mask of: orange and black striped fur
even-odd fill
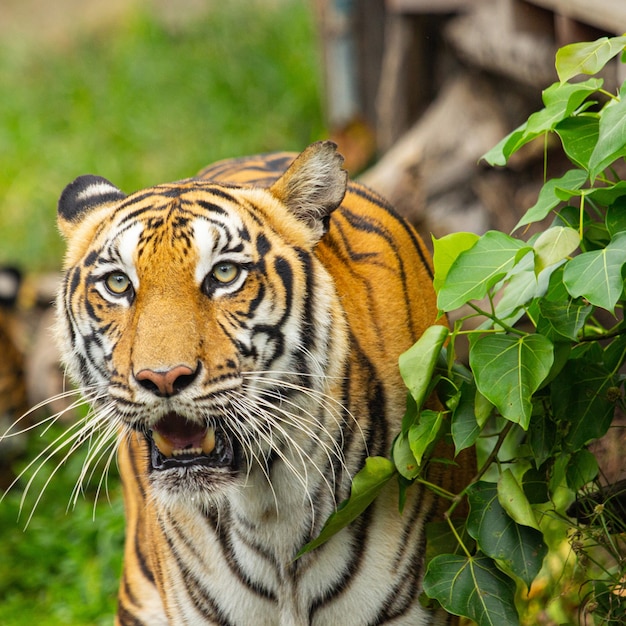
[[[93,427],[105,433],[117,430],[119,463],[124,485],[127,524],[124,571],[119,593],[118,625],[300,625],[445,624],[447,616],[422,609],[418,600],[423,567],[425,522],[433,516],[436,503],[431,493],[416,486],[400,517],[394,484],[358,520],[318,549],[294,561],[297,550],[318,533],[330,513],[349,494],[350,480],[369,455],[387,455],[404,410],[406,393],[398,373],[397,359],[437,317],[428,256],[417,234],[369,189],[348,181],[333,143],[319,141],[297,156],[285,153],[223,162],[203,170],[197,177],[140,191],[128,196],[101,177],[85,176],[68,185],[59,202],[59,224],[68,244],[65,281],[58,300],[59,331],[68,368],[97,408]]]
[[[12,461],[25,450],[26,439],[24,435],[3,437],[20,416],[26,413],[28,406],[28,398],[24,358],[17,344],[16,319],[17,313],[16,306],[22,280],[21,274],[17,269],[8,266],[0,268],[0,486],[4,487],[10,483],[13,477],[9,467]]]

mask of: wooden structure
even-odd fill
[[[621,0],[462,0],[315,0],[322,34],[326,73],[326,107],[330,124],[336,131],[359,120],[367,123],[374,131],[379,152],[385,152],[411,124],[436,96],[445,77],[459,63],[499,75],[535,89],[541,89],[554,80],[553,56],[557,48],[567,43],[596,39],[604,35],[617,35],[626,32],[626,2]],[[614,82],[624,80],[624,75],[612,77]]]
[[[557,79],[553,59],[558,46],[626,32],[626,0],[316,0],[325,57],[326,107],[329,124],[353,174],[364,169],[367,163],[377,162],[362,175],[362,180],[386,196],[428,235],[432,232],[439,236],[455,230],[511,229],[525,209],[532,205],[541,181],[542,146],[529,146],[512,160],[508,171],[497,171],[480,166],[479,157],[541,105],[540,91]],[[625,79],[624,65],[616,61],[604,71],[605,87],[612,90]],[[555,176],[560,161],[552,157]]]

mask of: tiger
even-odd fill
[[[421,606],[420,597],[425,558],[425,525],[437,515],[439,503],[433,492],[417,484],[409,490],[402,515],[398,511],[399,484],[392,480],[363,514],[319,548],[295,558],[350,493],[352,479],[370,456],[388,456],[406,405],[406,390],[398,370],[398,358],[438,317],[430,254],[416,231],[373,191],[349,179],[335,143],[319,140],[299,154],[285,152],[221,161],[193,177],[127,194],[101,176],[82,175],[65,188],[58,202],[58,225],[67,245],[63,279],[57,302],[57,333],[67,370],[94,407],[93,428],[115,434],[126,521],[124,556],[115,622],[118,626],[213,625],[430,625],[453,623],[446,612]],[[457,472],[447,468],[438,478],[446,487]]]
[[[0,353],[2,357],[0,361],[0,487],[6,487],[14,478],[10,467],[15,458],[24,452],[26,447],[26,436],[11,432],[11,427],[20,416],[26,414],[29,404],[27,389],[24,355],[19,345],[16,319],[18,311],[18,300],[23,280],[21,271],[14,266],[1,266],[0,271]]]

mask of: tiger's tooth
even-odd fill
[[[215,432],[214,428],[209,427],[207,430],[203,439],[201,448],[203,453],[209,455],[215,448],[216,443],[215,436]]]
[[[184,455],[191,456],[199,456],[202,452],[202,448],[196,448],[176,449],[172,451],[172,456],[176,457]]]
[[[173,444],[165,437],[155,430],[156,431],[152,431],[152,436],[155,444],[159,450],[164,456],[169,458],[173,455],[174,449]]]

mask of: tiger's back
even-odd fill
[[[449,617],[422,609],[418,600],[424,562],[424,524],[436,514],[437,503],[432,493],[418,485],[411,489],[403,516],[397,514],[398,489],[390,484],[363,515],[321,547],[294,561],[297,550],[318,534],[328,516],[350,493],[350,481],[369,456],[387,456],[404,411],[406,393],[398,372],[397,359],[438,318],[428,256],[418,235],[370,190],[346,180],[332,143],[316,143],[295,159],[287,153],[221,162],[202,171],[197,178],[144,190],[128,197],[103,179],[81,178],[65,191],[59,206],[60,225],[68,240],[67,277],[59,301],[61,334],[69,367],[82,386],[109,385],[110,402],[100,410],[120,418],[119,453],[127,520],[124,574],[119,597],[118,624],[276,624],[294,626],[333,624],[444,624]]]

